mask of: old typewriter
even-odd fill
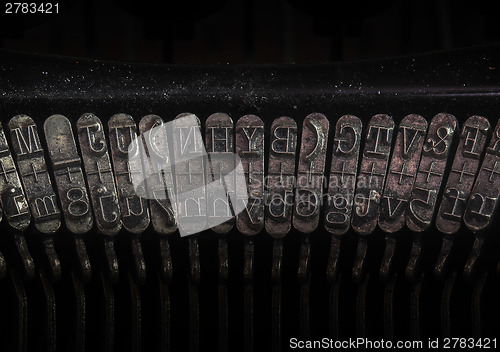
[[[500,125],[498,111],[500,45],[487,45],[472,48],[365,61],[287,65],[155,65],[0,51],[0,196],[2,212],[0,247],[0,351],[257,351],[377,349],[497,349],[500,327],[498,209],[500,186]],[[187,154],[194,154],[182,163],[168,163]],[[226,190],[227,199],[214,195],[218,189]],[[239,190],[247,194],[243,199],[230,197]],[[245,186],[238,189],[238,176]]]

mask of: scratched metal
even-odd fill
[[[386,115],[381,114],[373,116],[370,121],[366,132],[365,143],[356,190],[356,195],[354,199],[355,204],[351,224],[354,230],[361,235],[369,235],[375,228],[378,220],[381,195],[383,190],[391,147],[394,124],[392,118]]]
[[[462,216],[465,210],[466,202],[472,189],[479,166],[480,160],[483,154],[490,129],[490,125],[487,119],[479,116],[471,116],[465,123],[461,131],[460,140],[450,172],[436,221],[436,225],[439,230],[446,234],[452,234],[457,232],[461,225]]]
[[[90,204],[83,174],[81,162],[74,137],[70,121],[65,117],[61,115],[51,115],[44,123],[44,131],[55,180],[64,216],[66,226],[72,233],[79,234],[87,233],[93,227],[93,221]]]
[[[99,118],[91,113],[86,113],[81,116],[77,122],[78,137],[84,163],[87,182],[90,193],[95,218],[98,230],[105,235],[114,236],[120,231],[122,225],[120,217],[120,212],[117,193],[105,136],[103,126]]]
[[[467,227],[472,231],[477,233],[484,230],[491,224],[498,205],[498,200],[500,193],[500,119],[496,126],[489,145],[486,149],[486,153],[465,210],[464,221]]]
[[[206,190],[206,174],[205,165],[207,165],[207,155],[205,151],[200,126],[200,121],[195,115],[187,113],[181,113],[173,120],[173,150],[175,166],[174,170],[175,174],[178,217],[177,218],[179,229],[187,234],[193,234],[206,229],[207,219]]]
[[[207,165],[207,197],[208,225],[217,233],[226,233],[233,229],[235,224],[235,219],[231,212],[228,194],[235,194],[235,177],[226,175],[233,171],[235,167],[234,142],[234,132],[233,121],[227,114],[221,113],[215,113],[208,117],[205,122],[205,145],[210,159],[209,168]],[[220,351],[228,351],[228,266],[229,261],[228,254],[228,245],[226,236],[221,236],[218,241],[218,254],[219,258],[218,269],[218,279],[219,319],[218,323]],[[219,187],[224,189],[227,196],[216,201],[219,197],[211,186],[215,183]],[[225,217],[229,215],[232,217],[221,224],[219,220],[221,216]]]
[[[271,134],[268,170],[266,189],[266,212],[265,227],[268,234],[277,239],[284,237],[291,230],[291,221],[293,210],[293,195],[294,187],[297,138],[297,125],[295,121],[288,117],[281,117],[273,121],[270,132]]]
[[[423,146],[421,159],[408,206],[408,210],[406,216],[406,224],[411,231],[421,232],[427,229],[430,225],[433,218],[438,194],[441,187],[455,132],[458,126],[458,122],[454,116],[449,114],[439,113],[431,120],[425,142]]]
[[[122,216],[122,220],[124,228],[132,233],[138,234],[144,231],[148,227],[150,220],[147,200],[137,194],[133,182],[135,174],[141,179],[144,179],[141,156],[137,141],[137,126],[131,115],[121,114],[115,114],[108,122],[108,132],[112,161],[120,208]],[[145,183],[143,182],[138,186],[144,189],[138,190],[141,194],[145,194]]]
[[[380,228],[387,233],[392,233],[400,230],[405,225],[405,216],[413,185],[418,168],[427,127],[427,121],[420,115],[412,114],[405,117],[401,122],[399,126],[395,144],[393,151],[381,202],[381,209],[378,223]]]
[[[327,202],[325,212],[325,228],[330,232],[336,235],[341,235],[347,232],[350,226],[352,210],[356,184],[360,145],[362,130],[362,123],[360,119],[355,116],[349,115],[345,115],[337,121],[335,129],[334,146],[332,159],[331,163]]]
[[[298,165],[293,222],[294,228],[303,233],[308,233],[312,232],[317,228],[319,221],[319,217],[323,191],[323,184],[329,128],[329,121],[323,114],[317,113],[312,113],[306,117],[304,121]]]
[[[29,226],[31,218],[29,208],[23,188],[13,159],[9,148],[2,125],[0,123],[0,201],[8,223],[16,230],[23,231]]]
[[[245,115],[239,119],[236,125],[236,153],[240,158],[245,175],[245,179],[248,193],[248,202],[244,211],[236,215],[236,221],[237,229],[242,233],[248,235],[254,235],[260,232],[264,226],[264,125],[261,119],[254,115]],[[237,194],[245,194],[242,192],[237,190]],[[236,184],[237,188],[243,185]]]
[[[160,234],[169,234],[177,231],[176,208],[176,202],[170,199],[170,194],[175,195],[174,181],[171,166],[169,148],[169,141],[167,139],[167,133],[165,125],[160,117],[156,115],[146,115],[141,120],[139,124],[139,129],[141,137],[141,141],[140,148],[147,188],[152,225],[155,231]]]
[[[207,174],[207,184],[212,185],[207,188],[207,201],[208,223],[212,230],[218,233],[227,233],[234,227],[235,219],[232,214],[229,194],[235,194],[235,178],[228,176],[235,168],[234,147],[234,134],[233,121],[227,114],[221,113],[216,113],[211,115],[206,119],[205,126],[205,146],[211,162],[206,166]],[[222,199],[213,187],[214,181],[221,188],[225,189],[226,196]],[[231,217],[224,222],[219,224],[221,218],[226,218]]]
[[[57,201],[56,195],[48,173],[43,148],[40,142],[36,124],[29,116],[23,115],[17,115],[10,120],[8,125],[13,149],[16,156],[18,168],[36,228],[41,232],[46,234],[53,233],[58,230],[61,224],[61,216]]]

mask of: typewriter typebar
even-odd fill
[[[497,235],[500,189],[500,123],[498,119],[500,46],[468,50],[362,63],[300,66],[224,66],[166,67],[68,59],[0,52],[0,195],[2,235],[0,241],[0,350],[211,351],[287,351],[296,344],[342,350],[341,342],[361,337],[355,348],[369,350],[371,341],[413,341],[413,349],[425,349],[433,339],[442,346],[446,338],[469,338],[491,346],[497,345],[500,283],[500,240]],[[436,69],[443,76],[438,79],[427,71]],[[19,72],[19,62],[26,63],[26,72]],[[72,75],[79,83],[63,79]],[[34,90],[27,78],[37,83]]]

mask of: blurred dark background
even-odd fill
[[[0,48],[48,54],[132,61],[182,63],[303,63],[376,58],[463,47],[494,42],[500,38],[500,29],[492,1],[434,0],[383,0],[377,1],[355,0],[346,1],[328,0],[197,0],[162,1],[146,0],[136,1],[102,0],[59,0],[59,14],[5,14],[4,2],[0,14]]]

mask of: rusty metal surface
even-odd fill
[[[143,166],[151,216],[151,222],[155,231],[160,234],[170,234],[176,231],[177,227],[176,210],[176,203],[171,201],[169,194],[169,190],[175,195],[174,181],[171,167],[170,142],[167,138],[167,132],[162,119],[156,115],[146,115],[141,120],[139,124],[139,129],[142,143],[140,147]]]
[[[26,115],[17,115],[10,120],[8,125],[9,127],[12,146],[17,160],[17,164],[21,178],[34,221],[36,227],[41,233],[50,234],[58,230],[61,224],[61,215],[56,196],[50,177],[47,171],[47,167],[43,148],[40,141],[36,125],[32,118]]]
[[[36,125],[32,118],[26,115],[17,115],[10,120],[8,125],[12,144],[23,186],[26,193],[26,198],[30,207],[36,229],[45,235],[42,240],[42,248],[47,259],[48,268],[47,268],[51,281],[56,282],[60,280],[62,272],[60,259],[55,249],[55,245],[53,239],[53,235],[59,228],[61,224],[61,215],[58,204],[56,195],[48,171],[43,148],[40,141]]]
[[[218,337],[220,351],[224,352],[228,351],[228,331],[229,327],[228,318],[228,288],[229,260],[228,243],[226,233],[233,229],[235,225],[235,218],[230,208],[231,203],[228,196],[236,194],[234,174],[230,176],[227,175],[235,169],[234,140],[234,128],[232,119],[229,115],[222,113],[216,113],[209,116],[205,122],[205,145],[210,161],[207,170],[207,183],[216,182],[217,186],[225,190],[225,198],[217,198],[218,194],[212,186],[207,189],[207,210],[209,215],[208,222],[214,232],[222,234],[218,241],[218,309],[219,315],[218,326],[219,330]],[[218,222],[221,215],[231,218],[222,223]],[[217,208],[217,202],[223,205],[223,208]]]
[[[473,283],[477,273],[479,264],[479,259],[484,245],[486,234],[485,230],[491,225],[495,215],[498,211],[498,200],[500,193],[500,121],[498,121],[491,139],[488,146],[483,160],[465,209],[464,218],[464,222],[469,230],[475,233],[475,240],[467,261],[464,267],[464,276],[467,281]]]
[[[479,168],[479,164],[482,157],[490,129],[490,124],[486,118],[478,116],[471,116],[465,123],[462,129],[459,142],[447,182],[436,221],[437,228],[444,234],[452,234],[458,231],[462,222],[462,216],[465,210],[465,205],[473,186],[475,178]]]
[[[271,137],[270,144],[270,150],[266,182],[266,217],[265,224],[266,232],[274,238],[282,238],[290,231],[293,208],[293,204],[297,139],[297,125],[295,121],[288,117],[279,117],[272,122],[270,133]]]
[[[300,338],[304,340],[309,340],[311,323],[310,318],[310,288],[311,254],[310,235],[318,226],[322,202],[325,165],[329,131],[329,122],[325,115],[318,113],[314,113],[307,116],[304,120],[298,164],[293,221],[294,228],[303,234],[300,248],[297,278],[299,285],[299,316],[300,322],[299,326]]]
[[[379,214],[380,203],[387,170],[389,155],[390,155],[394,125],[392,118],[386,115],[379,114],[372,117],[366,129],[365,142],[359,174],[356,195],[354,200],[356,204],[354,208],[351,224],[354,230],[361,235],[368,235],[375,229]]]
[[[0,213],[1,211],[0,219],[1,221],[4,213],[7,222],[15,231],[12,237],[21,260],[21,267],[22,276],[27,280],[33,279],[35,274],[35,268],[33,259],[27,245],[23,231],[27,229],[31,221],[31,215],[27,200],[13,159],[10,150],[2,125],[0,123]],[[7,272],[7,263],[2,253],[0,251],[0,278],[6,277]]]
[[[123,227],[128,231],[135,234],[141,233],[149,226],[150,220],[148,207],[146,199],[138,195],[133,184],[133,173],[137,173],[139,178],[144,178],[139,146],[137,142],[137,125],[130,115],[122,114],[117,114],[112,116],[108,122],[108,129],[109,143],[113,167],[119,202],[122,217]],[[140,186],[145,187],[143,182]],[[140,190],[145,193],[144,189]]]
[[[51,115],[44,123],[44,132],[56,185],[64,216],[65,224],[69,231],[75,234],[75,246],[79,273],[84,282],[89,282],[91,278],[91,266],[86,247],[85,240],[80,236],[89,232],[94,224],[93,220],[90,202],[88,195],[82,168],[82,162],[77,148],[70,121],[65,117],[61,115]]]
[[[82,162],[78,152],[70,121],[65,117],[61,115],[52,115],[44,122],[44,131],[57,189],[59,194],[59,199],[61,203],[66,227],[72,232],[76,234],[83,234],[89,232],[93,225],[93,221],[91,209],[82,169]]]
[[[205,145],[209,158],[209,165],[206,166],[207,173],[206,174],[207,184],[211,184],[207,189],[207,204],[208,224],[216,233],[227,233],[235,226],[235,219],[231,209],[231,205],[229,196],[235,194],[235,179],[233,171],[235,167],[234,148],[234,132],[233,121],[229,115],[222,113],[216,113],[209,116],[205,122]],[[225,189],[225,198],[219,197],[219,192],[216,190],[221,188]],[[231,218],[220,224],[219,219],[228,217]],[[216,188],[212,182],[218,184]]]
[[[329,122],[325,115],[318,113],[314,113],[307,116],[304,121],[303,126],[297,173],[295,200],[293,219],[293,225],[296,230],[305,233],[313,232],[318,227],[323,191],[324,173],[329,130]]]
[[[385,250],[380,269],[380,279],[386,283],[386,297],[392,308],[392,297],[393,293],[389,286],[395,282],[395,278],[391,276],[392,266],[397,249],[397,238],[395,233],[403,228],[405,221],[405,216],[413,185],[418,168],[423,144],[427,128],[427,121],[420,115],[412,114],[405,117],[398,126],[398,132],[392,154],[389,168],[382,198],[380,214],[378,224],[381,229],[386,232],[386,237]],[[391,313],[389,321],[393,321]],[[385,330],[393,330],[388,328]]]
[[[177,210],[177,219],[180,229],[194,233],[204,230],[206,228],[207,216],[206,193],[206,172],[205,168],[207,160],[207,156],[204,150],[203,141],[201,134],[201,124],[198,118],[188,113],[184,113],[177,116],[173,122],[173,155],[176,186]]]
[[[141,157],[143,165],[146,188],[146,195],[149,200],[150,216],[154,231],[160,235],[158,241],[160,260],[158,266],[160,291],[162,296],[162,310],[166,312],[167,316],[162,324],[162,341],[169,346],[169,337],[164,335],[169,329],[169,314],[168,307],[164,305],[169,302],[168,285],[172,282],[173,271],[169,239],[166,235],[172,234],[177,230],[176,207],[176,202],[170,199],[171,194],[175,196],[175,190],[171,161],[170,149],[172,141],[167,139],[167,129],[162,119],[156,115],[145,115],[139,123]]]
[[[98,117],[89,113],[81,116],[77,122],[78,137],[84,163],[87,182],[97,227],[100,232],[109,236],[114,236],[119,232],[122,226],[117,193],[110,158],[108,152],[108,147],[102,123]]]
[[[437,229],[443,233],[443,241],[441,251],[437,259],[434,269],[434,276],[439,280],[444,280],[450,263],[454,244],[454,239],[452,235],[456,233],[461,227],[463,213],[475,180],[490,130],[490,124],[486,118],[478,116],[473,116],[468,118],[463,127],[460,135],[460,139],[449,175],[439,210],[437,215],[436,224]]]
[[[347,232],[350,227],[351,217],[357,179],[358,164],[362,130],[362,123],[360,119],[351,115],[345,115],[336,122],[333,152],[330,171],[330,177],[328,187],[328,195],[325,210],[325,228],[330,232],[336,235],[341,235]]]
[[[115,249],[114,236],[116,236],[122,227],[121,216],[116,188],[104,130],[102,123],[98,117],[90,113],[86,113],[81,116],[76,123],[78,138],[83,159],[87,184],[90,194],[94,216],[98,231],[103,234],[104,259],[106,264],[105,270],[106,276],[105,280],[109,280],[109,284],[117,283],[119,276],[119,267]]]
[[[422,155],[413,188],[408,208],[406,223],[411,230],[417,232],[421,232],[428,228],[431,224],[435,210],[438,194],[441,187],[449,157],[455,131],[458,127],[458,123],[455,117],[449,114],[442,113],[437,115],[431,120],[425,142],[422,151]]]
[[[391,149],[394,126],[394,121],[387,115],[379,114],[372,117],[367,127],[365,138],[365,143],[360,166],[355,198],[354,199],[355,203],[354,210],[351,221],[351,225],[354,231],[359,234],[358,239],[358,244],[352,270],[352,277],[354,282],[362,285],[366,282],[365,271],[368,248],[368,236],[375,230],[379,215],[381,196],[383,189],[387,170],[389,162],[389,157]],[[359,295],[360,305],[364,307],[364,295]],[[365,321],[360,318],[360,322]]]
[[[236,153],[241,160],[247,188],[248,196],[247,203],[244,211],[236,215],[236,225],[238,230],[245,235],[254,235],[260,232],[264,227],[264,124],[258,116],[252,115],[245,115],[238,120],[236,126]],[[237,194],[243,194],[243,192],[237,190]],[[243,185],[237,184],[236,187],[240,187]]]
[[[11,153],[3,128],[0,123],[0,199],[6,219],[13,228],[20,231],[24,230],[29,226],[31,218],[30,212],[27,200],[13,159]]]
[[[137,182],[134,184],[135,179],[144,180],[143,168],[139,145],[140,141],[137,135],[137,126],[131,115],[121,114],[116,114],[111,117],[107,125],[111,156],[118,197],[122,218],[123,227],[134,235],[131,240],[132,265],[134,277],[137,283],[142,284],[146,281],[146,267],[141,242],[141,233],[147,229],[150,223],[149,211],[147,199],[142,196],[146,196],[146,182]]]
[[[381,201],[381,209],[378,224],[381,229],[386,232],[391,233],[398,231],[404,226],[407,206],[419,165],[422,148],[427,128],[427,121],[420,115],[412,114],[405,117],[399,125],[398,132],[392,154],[389,168]]]
[[[465,210],[464,221],[467,227],[472,231],[476,233],[485,230],[491,223],[494,215],[498,206],[498,200],[500,193],[500,119],[496,126],[492,137],[486,150],[486,152],[472,190]]]

